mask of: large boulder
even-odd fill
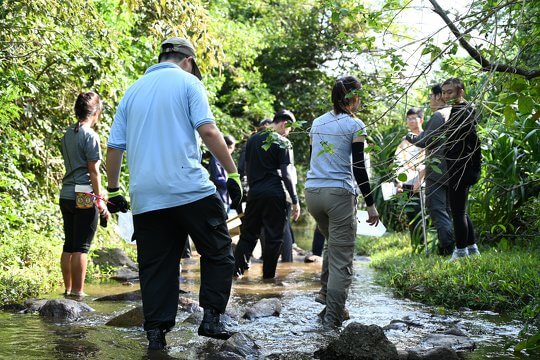
[[[251,320],[262,317],[275,316],[279,316],[281,312],[282,305],[280,300],[276,298],[270,298],[268,299],[263,299],[259,301],[255,304],[247,309],[243,317],[244,318]]]
[[[125,266],[117,270],[113,276],[111,276],[111,279],[121,282],[131,282],[138,281],[139,279],[139,275],[138,271],[132,269],[129,267]]]
[[[432,334],[423,339],[422,342],[417,347],[421,349],[440,348],[440,347],[451,348],[458,350],[467,350],[469,351],[475,349],[475,342],[470,338],[465,336],[461,336],[441,334]]]
[[[459,360],[460,358],[456,352],[456,351],[451,348],[445,347],[438,347],[428,351],[421,356],[421,360],[438,360],[442,359],[447,360]]]
[[[39,311],[48,300],[46,299],[29,299],[25,301],[24,306],[25,304],[25,309],[21,311],[24,313],[30,313],[39,312]]]
[[[130,259],[127,255],[122,249],[116,248],[103,248],[95,250],[93,260],[94,264],[104,266],[102,265],[113,267],[126,267],[134,271],[138,271],[138,267],[136,263]]]
[[[127,292],[119,294],[103,296],[95,300],[98,301],[138,301],[142,300],[141,290],[134,290],[136,291]]]
[[[220,349],[220,352],[229,352],[237,354],[243,357],[257,358],[260,354],[260,348],[255,342],[252,338],[247,335],[240,333],[235,333],[227,340],[223,343]]]
[[[73,320],[78,319],[83,312],[93,312],[94,310],[89,306],[85,303],[69,299],[52,299],[54,300],[49,300],[39,309],[39,313],[41,316],[58,319]]]
[[[218,353],[206,355],[205,360],[245,360],[245,357],[242,356],[232,352],[218,352]]]
[[[119,327],[135,327],[142,326],[144,322],[144,317],[143,310],[142,306],[138,306],[120,315],[115,317],[107,322],[105,325]]]
[[[398,360],[399,358],[396,347],[386,337],[382,328],[375,325],[365,325],[354,322],[348,325],[338,337],[330,342],[328,346],[315,352],[314,357],[325,360],[337,359],[344,360]]]

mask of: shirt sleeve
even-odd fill
[[[367,132],[365,124],[359,119],[353,118],[354,122],[353,123],[352,132],[351,130],[352,140],[353,140],[358,137],[363,136],[367,136]]]
[[[99,137],[96,133],[88,133],[85,139],[84,150],[87,161],[97,161],[102,159]]]
[[[214,117],[209,105],[208,99],[205,88],[200,81],[195,79],[188,87],[188,96],[190,116],[190,120],[194,129],[196,129],[201,126],[205,124],[211,123],[215,123]]]
[[[126,133],[127,119],[122,100],[117,109],[110,131],[107,147],[124,151],[126,150]]]

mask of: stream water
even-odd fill
[[[190,314],[178,312],[176,328],[167,335],[168,351],[157,355],[149,355],[146,350],[147,342],[142,328],[117,328],[104,325],[108,320],[140,304],[136,302],[95,302],[97,297],[136,290],[138,286],[123,286],[116,283],[88,284],[85,291],[90,295],[85,301],[96,310],[75,322],[51,321],[37,315],[0,312],[0,359],[145,359],[149,358],[172,359],[199,359],[201,348],[217,345],[219,341],[196,336],[197,326],[181,322]],[[506,345],[514,343],[522,323],[494,313],[470,311],[441,315],[437,309],[407,300],[393,298],[391,290],[374,284],[374,271],[368,266],[369,259],[358,257],[355,262],[355,274],[347,305],[350,312],[351,321],[382,326],[389,324],[391,320],[404,319],[422,326],[405,329],[385,331],[387,336],[400,349],[411,349],[419,345],[425,336],[455,325],[466,331],[476,344],[476,349],[467,355],[467,359],[511,359],[528,358],[523,355],[515,355]],[[261,264],[255,262],[245,276],[234,283],[230,306],[240,308],[248,306],[263,298],[278,297],[282,303],[282,311],[279,317],[260,318],[252,321],[242,320],[233,323],[234,330],[248,334],[261,346],[262,357],[271,354],[293,352],[313,353],[329,339],[321,330],[317,315],[324,307],[313,300],[318,288],[318,279],[321,263],[307,263],[299,262],[278,264],[277,280],[273,283],[263,283],[261,279]],[[185,295],[197,300],[199,280],[198,260],[191,259],[183,264],[181,288],[189,292]],[[61,297],[59,290],[57,294],[48,294],[46,298]],[[305,238],[300,244],[306,246]]]

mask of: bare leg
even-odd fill
[[[74,252],[71,257],[72,285],[72,294],[77,295],[83,293],[87,266],[87,254],[79,252]]]
[[[61,256],[61,269],[64,282],[65,286],[66,295],[70,293],[72,288],[71,263],[72,253],[63,252]]]

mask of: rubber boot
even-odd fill
[[[149,342],[148,349],[149,350],[163,350],[166,345],[165,335],[165,331],[160,329],[152,329],[147,331],[147,338]]]
[[[204,309],[203,319],[198,329],[198,335],[203,336],[224,340],[229,339],[233,334],[233,332],[228,331],[225,326],[220,319],[220,314],[216,310],[212,309]]]

